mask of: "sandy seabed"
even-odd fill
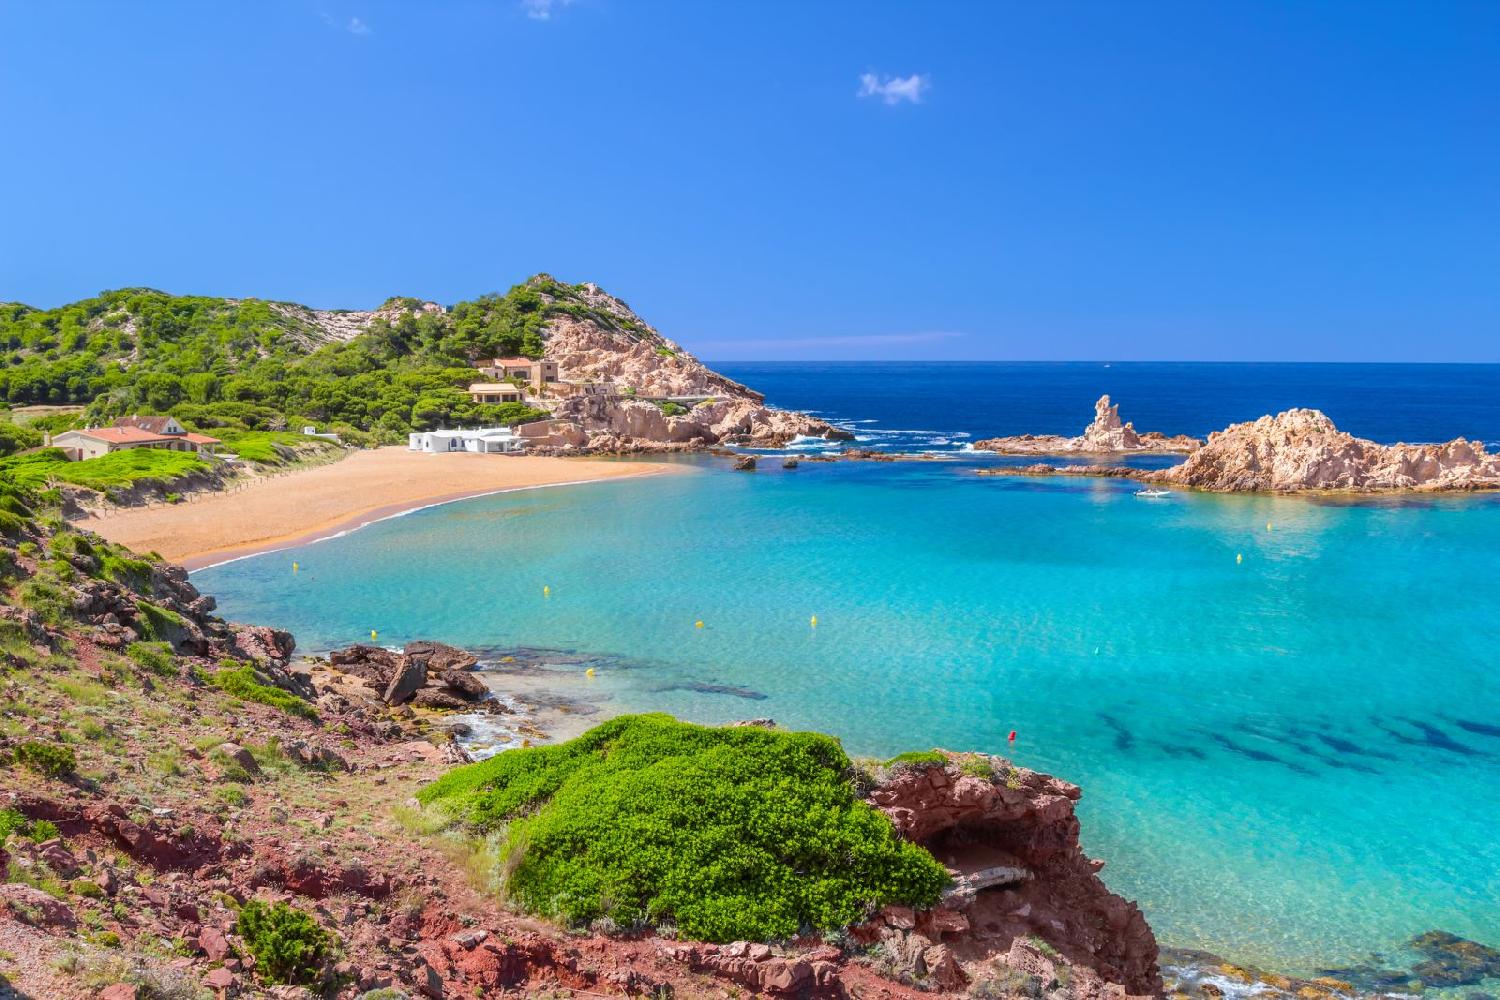
[[[666,464],[574,458],[458,453],[430,455],[396,446],[357,452],[340,461],[280,476],[254,480],[225,493],[201,494],[182,504],[112,510],[76,521],[78,525],[139,552],[155,552],[169,560],[194,569],[267,550],[300,544],[418,507],[510,490],[658,474],[675,468]]]

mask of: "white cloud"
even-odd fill
[[[920,103],[923,95],[931,86],[930,78],[923,74],[913,74],[907,78],[886,76],[883,80],[874,73],[865,73],[860,76],[860,86],[856,95],[861,98],[878,97],[887,105],[894,105],[904,101],[912,103]]]
[[[341,23],[326,11],[319,11],[319,17],[330,28],[339,29],[358,36],[366,36],[372,34],[372,28],[365,22],[357,17],[350,17],[346,23]]]
[[[550,20],[555,10],[570,5],[574,0],[521,0],[521,5],[529,18],[537,20]]]

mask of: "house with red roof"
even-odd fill
[[[212,458],[220,441],[216,438],[187,431],[174,417],[149,415],[124,417],[117,420],[113,426],[61,432],[51,438],[50,445],[64,450],[73,461],[95,458],[113,452],[135,448],[153,448],[197,453],[200,457]]]

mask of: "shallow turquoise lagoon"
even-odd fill
[[[999,752],[1082,784],[1085,840],[1113,889],[1140,901],[1162,940],[1297,972],[1361,961],[1434,927],[1500,945],[1500,501],[1478,497],[1357,504],[1180,494],[1148,502],[1123,481],[981,477],[960,463],[837,464],[740,474],[694,466],[684,475],[508,494],[420,511],[321,543],[224,565],[194,575],[229,617],[290,627],[309,651],[379,636],[384,644],[425,636],[483,648],[536,647],[575,650],[605,658],[591,690],[613,710],[661,709],[704,722],[760,716],[840,734],[851,753],[883,755],[928,745]]]

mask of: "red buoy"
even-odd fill
[[[1017,738],[1017,733],[1013,729],[1009,734],[1009,742],[1015,742]]]

